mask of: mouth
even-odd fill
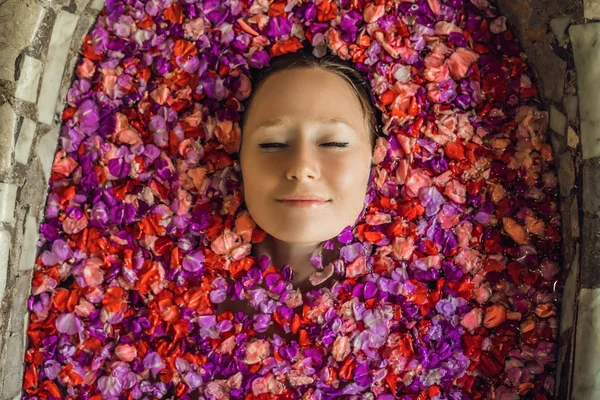
[[[321,206],[327,203],[329,201],[309,200],[276,200],[279,202],[287,206],[293,207],[304,208],[313,208]]]

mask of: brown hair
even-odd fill
[[[370,131],[371,146],[373,149],[377,137],[380,136],[379,131],[379,122],[381,119],[381,111],[375,107],[372,97],[371,90],[368,82],[358,70],[348,61],[342,59],[335,55],[328,53],[322,57],[316,57],[312,52],[312,48],[308,46],[294,52],[271,58],[269,66],[251,70],[252,91],[249,97],[244,101],[245,108],[240,126],[243,128],[255,94],[266,79],[273,74],[280,71],[295,68],[320,68],[332,72],[341,77],[348,83],[359,100]]]

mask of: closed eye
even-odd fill
[[[259,144],[260,148],[278,148],[286,146],[284,143],[271,142],[273,143],[267,143]],[[338,147],[342,148],[346,147],[350,143],[346,142],[330,142],[328,143],[322,144],[329,147]]]

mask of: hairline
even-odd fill
[[[359,92],[354,82],[345,74],[339,71],[342,69],[350,69],[350,67],[340,65],[336,63],[330,63],[328,59],[325,59],[322,64],[318,63],[313,60],[308,59],[305,61],[296,61],[288,66],[277,70],[269,74],[259,82],[257,86],[253,88],[252,93],[244,111],[242,122],[245,122],[247,114],[250,110],[256,94],[267,80],[278,73],[295,69],[312,69],[316,68],[326,72],[330,72],[343,79],[350,88],[359,101],[362,110],[365,117],[365,121],[369,136],[369,142],[373,148],[377,139],[376,124],[377,126],[376,116],[367,101]],[[321,118],[316,119],[321,122]],[[243,130],[243,126],[239,127]],[[273,121],[278,118],[274,118]]]

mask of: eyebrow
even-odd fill
[[[352,129],[353,129],[348,122],[341,118],[337,117],[320,117],[312,119],[313,121],[325,124],[342,124],[347,126]],[[268,128],[283,125],[286,123],[286,119],[280,118],[275,118],[264,121],[255,129],[257,130],[263,128]]]

